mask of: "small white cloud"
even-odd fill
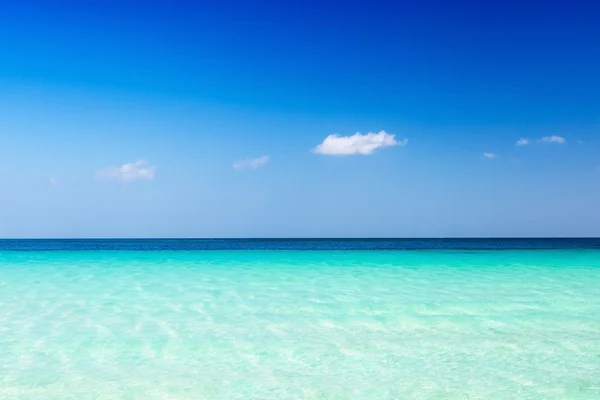
[[[49,181],[50,185],[54,186],[58,185],[58,179],[55,177],[53,176],[49,178]]]
[[[395,135],[386,133],[384,130],[377,133],[368,133],[364,135],[357,133],[351,136],[341,136],[334,134],[327,136],[324,141],[313,149],[312,151],[316,153],[328,155],[353,155],[357,154],[364,155],[370,155],[378,148],[394,146],[405,146],[409,140],[405,139],[398,141],[395,139]]]
[[[530,141],[528,139],[524,138],[520,138],[516,143],[517,146],[522,146],[530,144]]]
[[[564,137],[554,135],[550,136],[542,137],[540,140],[541,143],[552,143],[563,144],[567,141],[563,138]]]
[[[244,159],[236,161],[233,165],[234,170],[249,169],[255,169],[264,166],[270,159],[268,155],[266,155],[253,159]]]
[[[139,160],[134,163],[126,163],[119,167],[107,167],[96,172],[96,178],[100,180],[115,181],[126,183],[129,183],[138,180],[153,180],[155,176],[155,166],[151,165],[147,162],[143,160]]]
[[[486,158],[492,159],[494,158],[498,158],[498,155],[494,153],[484,152],[483,155]]]

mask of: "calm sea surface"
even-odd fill
[[[600,239],[310,240],[169,240],[0,240],[0,398],[29,400],[80,399],[462,399],[600,400]]]

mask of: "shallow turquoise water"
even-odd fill
[[[471,251],[254,251],[0,251],[0,399],[11,399],[511,399],[600,399],[600,250]]]

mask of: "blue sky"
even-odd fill
[[[0,237],[273,237],[600,236],[600,24],[600,6],[594,2],[538,1],[336,1],[324,2],[226,1],[190,2],[42,1],[0,2],[4,21],[0,26]]]

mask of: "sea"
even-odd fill
[[[465,400],[600,400],[600,239],[156,239],[98,240],[0,240],[0,400],[41,400],[160,399],[410,399]]]

